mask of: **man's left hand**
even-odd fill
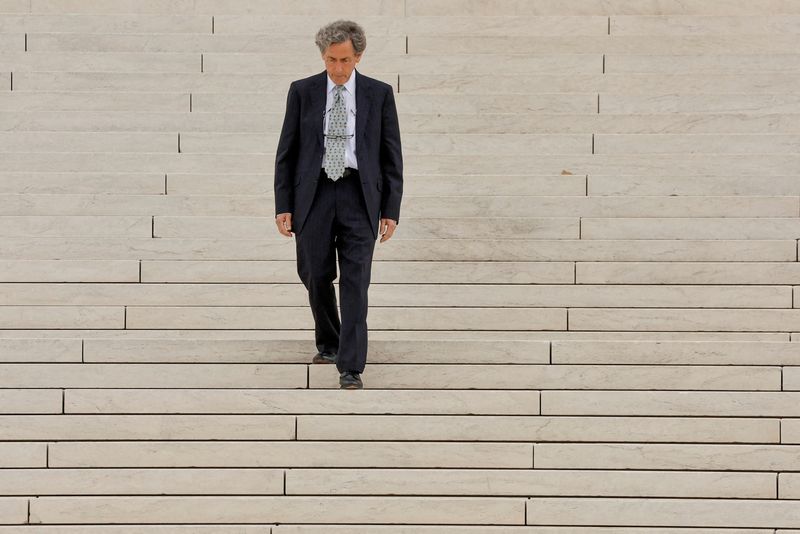
[[[387,240],[391,238],[398,223],[395,220],[386,218],[381,218],[380,223],[379,232],[381,236],[380,242],[382,243]]]

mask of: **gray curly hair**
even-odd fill
[[[355,22],[350,20],[337,20],[321,28],[316,35],[315,42],[323,54],[331,44],[342,43],[350,40],[356,55],[362,54],[366,47],[366,37],[363,28]]]

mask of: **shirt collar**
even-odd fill
[[[350,76],[348,80],[344,85],[345,90],[349,92],[350,94],[355,95],[355,89],[356,69],[354,69]],[[334,89],[336,85],[331,79],[329,75],[326,74],[327,82],[327,93],[331,93]]]

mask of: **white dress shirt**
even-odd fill
[[[346,133],[349,137],[345,141],[345,167],[358,168],[355,150],[355,130],[356,116],[355,95],[356,85],[355,81],[356,77],[354,69],[344,87],[342,91],[342,96],[345,101],[345,109],[347,118],[346,125]],[[326,135],[328,133],[329,113],[332,108],[334,100],[334,89],[336,85],[327,75],[327,92],[323,130]],[[322,166],[324,168],[327,161],[324,154]],[[327,149],[327,138],[325,138],[325,144]]]

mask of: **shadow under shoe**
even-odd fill
[[[325,363],[331,364],[336,362],[336,354],[327,352],[319,352],[312,358],[312,363],[316,364]]]

